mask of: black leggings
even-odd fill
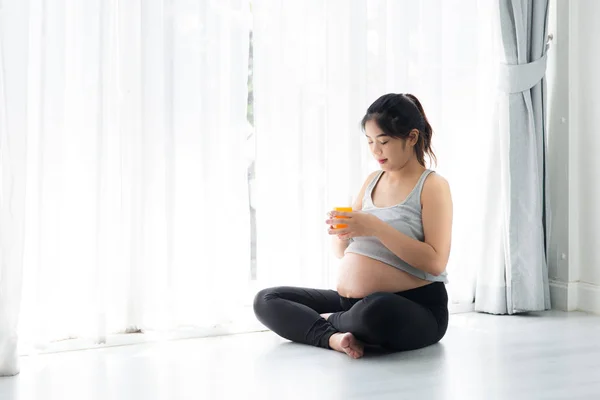
[[[343,297],[333,290],[324,290],[293,287],[279,287],[264,289],[257,294],[254,301],[254,312],[259,321],[278,335],[292,341],[330,349],[329,338],[336,332],[350,332],[359,340],[368,345],[379,346],[392,351],[400,351],[417,349],[437,343],[445,334],[448,324],[448,299],[445,285],[439,281],[419,288],[395,293],[377,292],[360,299]],[[333,313],[327,321],[321,317],[321,313]]]

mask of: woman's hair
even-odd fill
[[[418,140],[415,146],[415,152],[419,163],[425,167],[424,155],[427,154],[430,161],[437,162],[436,157],[432,149],[431,144],[432,136],[433,132],[422,106],[419,100],[413,94],[385,94],[376,100],[368,109],[366,114],[363,118],[361,124],[363,131],[365,128],[365,124],[372,119],[382,131],[387,135],[394,138],[408,139],[410,132],[414,129],[419,130]]]

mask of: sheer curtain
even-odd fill
[[[3,0],[0,30],[0,124],[2,160],[2,266],[0,284],[12,290],[0,292],[5,330],[0,332],[2,360],[15,360],[16,324],[19,319],[22,342],[42,348],[53,339],[86,338],[96,343],[110,341],[109,333],[217,326],[236,320],[248,299],[252,241],[249,196],[256,207],[257,278],[260,286],[288,284],[332,287],[338,262],[331,255],[324,222],[326,212],[334,206],[350,204],[367,174],[378,167],[372,160],[358,123],[370,102],[386,92],[412,92],[422,101],[434,128],[434,144],[440,164],[435,168],[451,182],[455,206],[453,249],[449,265],[451,301],[457,306],[473,303],[476,267],[484,251],[481,238],[486,225],[483,191],[477,186],[496,184],[486,181],[492,103],[495,93],[495,54],[491,44],[491,2],[484,0],[352,0],[306,1],[252,0],[253,28],[248,1],[238,0],[89,0]],[[256,191],[248,194],[248,57],[250,28],[253,32],[253,80],[256,159]],[[18,249],[19,227],[24,226],[22,258],[16,250],[8,259],[6,249]],[[22,174],[23,187],[11,184],[7,171]],[[24,209],[12,208],[9,199],[21,196]],[[23,291],[12,284],[23,274]]]
[[[23,273],[24,279],[20,325],[23,342],[41,347],[53,340],[69,338],[89,338],[95,342],[105,342],[109,333],[212,326],[232,320],[244,302],[250,271],[250,220],[246,161],[249,25],[249,10],[247,1],[171,0],[118,1],[30,0],[22,12],[13,14],[14,22],[2,32],[4,41],[9,36],[28,57],[4,57],[2,66],[12,71],[24,71],[24,80],[5,88],[9,101],[26,92],[26,113],[8,109],[9,131],[25,127],[17,134],[27,138],[27,160]],[[6,156],[21,157],[14,148],[2,146],[3,164]],[[9,292],[11,312],[17,312],[18,294]],[[19,262],[8,263],[9,275],[20,272]],[[3,182],[3,209],[8,182]],[[8,243],[3,231],[2,245]],[[0,103],[0,110],[7,111],[4,103]]]
[[[23,43],[27,43],[27,28],[19,24],[20,18],[27,14],[27,5],[17,2],[0,2],[0,376],[10,376],[19,372],[18,345],[18,330],[23,260],[25,185],[27,150],[26,124],[24,117],[26,110],[26,98],[25,94],[26,70],[19,68],[19,64],[26,62],[28,54],[22,50]]]
[[[491,19],[493,2],[482,0],[431,0],[427,1],[397,0],[313,1],[255,0],[253,4],[254,17],[257,159],[258,278],[263,285],[289,283],[332,287],[337,262],[330,256],[324,214],[334,205],[348,205],[369,172],[378,168],[371,160],[359,123],[369,104],[382,94],[390,92],[413,93],[421,100],[434,128],[434,149],[438,156],[438,167],[432,166],[449,180],[453,194],[455,212],[452,255],[448,266],[451,295],[455,310],[472,308],[477,267],[483,255],[482,234],[486,226],[483,185],[495,185],[487,180],[488,166],[485,161],[492,137],[492,113],[496,90],[496,68]]]

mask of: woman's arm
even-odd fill
[[[422,206],[422,218],[424,234],[424,242],[416,240],[396,230],[385,222],[377,223],[374,228],[374,235],[392,252],[410,265],[435,276],[440,275],[445,269],[450,255],[453,208],[451,194],[448,182],[442,177],[436,174],[431,174],[425,182],[421,196]]]
[[[341,239],[336,235],[332,235],[332,250],[335,256],[340,260],[344,255],[344,251],[348,246],[350,242],[348,239]],[[363,184],[358,194],[352,207],[353,211],[358,211],[362,210],[362,201],[367,186],[374,178],[377,173],[377,170],[369,175]]]
[[[350,241],[341,239],[334,235],[333,237],[332,235],[332,250],[336,258],[340,259],[343,258],[345,250],[349,245]]]

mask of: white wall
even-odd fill
[[[551,292],[551,300],[553,308],[569,310],[568,297],[569,271],[569,200],[568,192],[569,175],[569,103],[568,98],[569,76],[569,63],[568,58],[569,42],[569,25],[568,2],[561,0],[550,0],[551,7],[549,18],[549,33],[554,36],[549,52],[547,79],[549,96],[548,113],[549,117],[548,138],[549,195],[551,210],[551,222],[548,264]]]
[[[576,139],[574,143],[575,147],[570,164],[578,178],[576,194],[572,197],[573,207],[578,211],[577,220],[573,222],[573,229],[577,231],[571,243],[572,251],[577,252],[576,262],[570,268],[571,279],[580,282],[577,294],[577,308],[600,312],[600,137],[600,52],[600,2],[595,0],[578,0],[570,2],[571,14],[571,36],[570,49],[572,56],[570,71],[570,92],[572,116],[572,132]]]
[[[553,307],[560,309],[600,312],[600,56],[600,0],[553,0],[549,31],[555,35],[551,50],[548,76],[550,95],[549,147],[550,197],[552,208],[552,223],[551,248],[549,256],[549,270]]]

